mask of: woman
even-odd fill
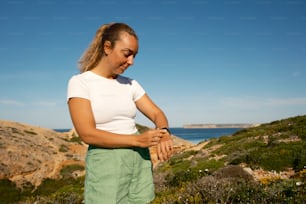
[[[124,23],[105,24],[99,28],[91,44],[84,54],[79,62],[81,73],[72,77],[68,84],[68,104],[71,117],[74,127],[83,141],[89,145],[86,160],[85,203],[109,203],[148,203],[154,199],[154,188],[152,174],[152,167],[148,147],[156,146],[158,159],[163,162],[171,157],[173,145],[168,127],[168,121],[162,110],[152,101],[138,82],[132,79],[121,76],[128,67],[134,63],[134,59],[138,51],[138,38],[134,30]],[[155,124],[156,129],[139,134],[136,128],[135,118],[137,109],[147,117]]]

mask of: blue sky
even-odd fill
[[[68,79],[73,75],[78,73],[77,62],[92,39],[98,27],[104,23],[115,22],[126,22],[135,29],[140,39],[140,48],[134,65],[123,74],[139,81],[150,96],[166,112],[171,127],[180,127],[184,124],[197,123],[263,123],[294,116],[306,114],[306,2],[297,0],[220,1],[216,0],[173,0],[159,1],[137,0],[125,1],[33,0],[3,0],[0,4],[0,61],[1,65],[0,84],[0,120],[10,120],[50,128],[72,128],[66,102],[66,88]],[[154,126],[149,121],[139,114],[135,120],[143,125]]]

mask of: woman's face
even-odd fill
[[[123,31],[120,35],[120,39],[116,42],[114,47],[112,48],[107,48],[106,47],[105,52],[107,55],[107,59],[110,70],[114,75],[118,75],[123,73],[128,67],[134,63],[134,59],[138,51],[138,40],[133,36]]]

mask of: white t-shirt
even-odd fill
[[[137,131],[135,123],[135,119],[137,110],[135,102],[145,94],[144,90],[138,82],[132,79],[125,77],[119,75],[116,79],[108,79],[100,76],[90,71],[89,71],[73,76],[69,81],[67,95],[67,100],[74,97],[84,98],[90,100],[93,113],[96,124],[96,128],[107,131],[120,134],[132,134]]]

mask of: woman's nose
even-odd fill
[[[134,61],[134,56],[132,55],[128,57],[128,61],[126,62],[130,65],[133,65]]]

